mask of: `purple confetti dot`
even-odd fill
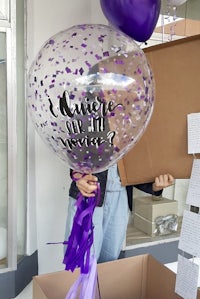
[[[80,68],[79,71],[79,72],[81,76],[84,72],[83,68]]]
[[[72,101],[75,97],[75,95],[71,94],[70,93],[69,97]]]
[[[103,52],[103,56],[106,57],[110,56],[109,55],[109,52],[107,51],[105,52]]]
[[[76,75],[78,74],[78,69],[76,69],[73,74]]]
[[[102,57],[96,54],[95,57],[97,60],[101,60]]]
[[[135,110],[141,111],[141,109],[140,105],[136,105],[135,108]]]
[[[117,152],[119,152],[121,150],[117,147],[116,147],[113,149]]]
[[[88,61],[85,61],[85,63],[90,69],[91,65]]]
[[[124,61],[119,59],[116,59],[115,62],[115,64],[122,65],[124,64]]]
[[[122,111],[124,110],[124,107],[121,105],[117,107],[117,110]]]
[[[50,39],[49,42],[50,45],[54,45],[55,41],[52,39]]]
[[[67,67],[66,66],[65,70],[67,73],[71,73],[71,69]]]

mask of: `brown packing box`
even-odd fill
[[[175,200],[171,200],[162,197],[158,199],[157,197],[146,196],[144,197],[138,197],[134,199],[134,226],[138,229],[151,236],[154,236],[156,227],[155,222],[156,217],[169,215],[170,214],[177,214],[178,210],[178,202]],[[155,198],[157,200],[152,200]]]
[[[175,178],[180,179],[190,178],[193,159],[193,155],[188,155],[187,140],[187,114],[200,112],[199,88],[200,84],[200,35],[186,38],[151,47],[144,49],[145,53],[153,71],[156,85],[155,104],[154,110],[149,125],[141,138],[138,142],[123,158],[119,163],[119,169],[121,180],[123,185],[130,185],[140,183],[150,182],[154,180],[155,176],[166,173],[171,173]],[[199,158],[199,154],[195,156]]]
[[[121,259],[116,261],[98,264],[98,274],[101,299],[175,299],[182,298],[174,292],[175,288],[176,274],[153,258],[151,255],[146,254],[133,257]],[[33,277],[33,299],[65,299],[68,290],[80,273],[76,272],[73,273],[66,271],[51,273]],[[200,299],[200,292],[198,291],[197,299]]]

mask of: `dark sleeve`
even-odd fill
[[[134,187],[142,191],[153,195],[158,196],[162,195],[163,189],[159,191],[153,191],[152,187],[153,183],[154,182],[149,182],[151,183],[147,183],[134,185],[131,187]]]
[[[132,185],[126,186],[128,201],[128,203],[130,211],[132,211],[133,192],[133,187],[134,187],[142,191],[153,195],[158,196],[162,195],[162,190],[155,192],[153,191],[152,186],[153,182],[149,183],[146,183],[142,184]]]

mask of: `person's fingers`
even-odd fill
[[[161,174],[160,176],[155,178],[155,186],[158,187],[162,186],[162,179]]]
[[[88,193],[92,192],[97,189],[97,184],[93,184],[83,181],[78,181],[76,184],[79,189],[83,190],[83,191]]]
[[[169,186],[173,184],[174,183],[174,179],[172,175],[170,174],[165,174],[163,175],[159,175],[159,176],[155,178],[155,186],[157,187],[164,188]]]
[[[97,178],[95,176],[87,175],[85,176],[76,182],[76,184],[79,190],[84,196],[91,197],[95,195],[94,191],[97,189]]]
[[[166,187],[170,186],[174,183],[174,179],[172,175],[170,174],[166,174],[165,173],[164,178],[163,186]]]
[[[169,186],[169,175],[168,174],[164,174],[163,177],[163,182],[162,180],[163,188],[164,188],[168,186]]]
[[[174,184],[174,177],[170,174],[168,174],[170,184]]]

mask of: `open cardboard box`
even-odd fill
[[[146,254],[117,260],[116,261],[98,264],[98,274],[101,299],[174,299],[183,298],[175,293],[175,288],[176,274],[152,257],[151,255]],[[53,273],[40,275],[33,278],[33,299],[64,299],[70,287],[80,273],[77,270],[72,273],[68,271],[60,271]],[[197,299],[200,299],[200,291],[198,291]]]

